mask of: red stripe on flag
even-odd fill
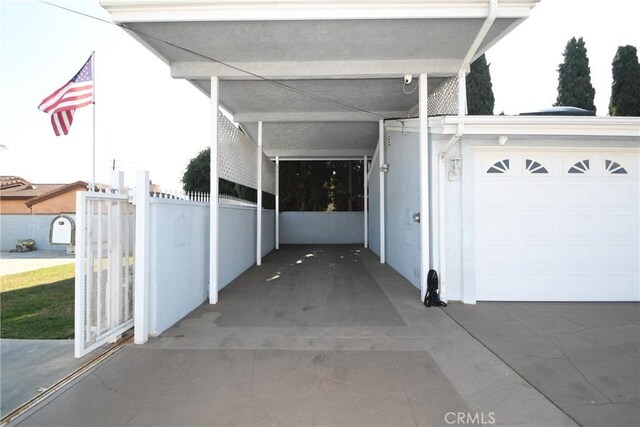
[[[67,110],[69,111],[56,112],[51,115],[51,121],[54,132],[56,136],[61,136],[61,134],[67,135],[70,129],[70,127],[73,121],[75,110]]]
[[[51,114],[51,123],[56,136],[67,135],[71,126],[76,109],[93,104],[93,82],[92,55],[78,72],[71,80],[48,96],[41,102],[38,108],[43,111]]]

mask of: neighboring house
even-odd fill
[[[79,181],[68,184],[42,184],[32,183],[20,177],[12,176],[1,176],[0,181],[0,217],[1,237],[0,250],[5,251],[14,249],[18,239],[31,239],[35,240],[37,248],[51,250],[64,248],[49,244],[49,236],[51,224],[54,218],[61,214],[68,215],[73,221],[76,210],[76,192],[87,191],[87,182]]]
[[[68,184],[35,184],[16,176],[4,176],[0,178],[1,182],[0,193],[0,214],[50,214],[75,213],[76,209],[76,192],[81,191],[86,191],[87,187],[87,183],[82,181],[78,181]]]

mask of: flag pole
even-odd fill
[[[92,166],[90,188],[91,191],[95,191],[95,185],[96,157],[95,153],[96,137],[96,129],[95,125],[96,119],[96,104],[95,95],[96,91],[95,66],[95,51],[93,51],[92,54],[91,66],[92,68],[93,92],[93,106],[92,139],[91,154],[92,162]]]

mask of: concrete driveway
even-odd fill
[[[497,425],[564,426],[576,425],[574,421],[438,308],[425,308],[419,300],[419,291],[388,266],[380,264],[374,253],[352,246],[286,247],[265,257],[262,266],[252,268],[222,291],[218,305],[202,305],[169,331],[141,346],[129,345],[29,416],[18,421],[21,426],[89,426],[298,425],[356,425],[401,426],[493,423]]]
[[[253,267],[221,292],[219,305],[203,305],[164,334],[141,346],[129,345],[28,417],[18,421],[21,426],[91,426],[294,425],[443,425],[463,419],[467,424],[494,421],[496,425],[575,426],[575,422],[438,308],[425,308],[419,301],[419,291],[368,251],[352,246],[286,247],[266,257],[261,267]]]
[[[585,426],[640,426],[640,304],[634,303],[480,303],[474,306],[454,303],[444,310],[448,314],[534,387],[579,423]]]

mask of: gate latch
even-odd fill
[[[421,223],[420,222],[420,212],[419,212],[412,214],[412,218],[413,222]]]

